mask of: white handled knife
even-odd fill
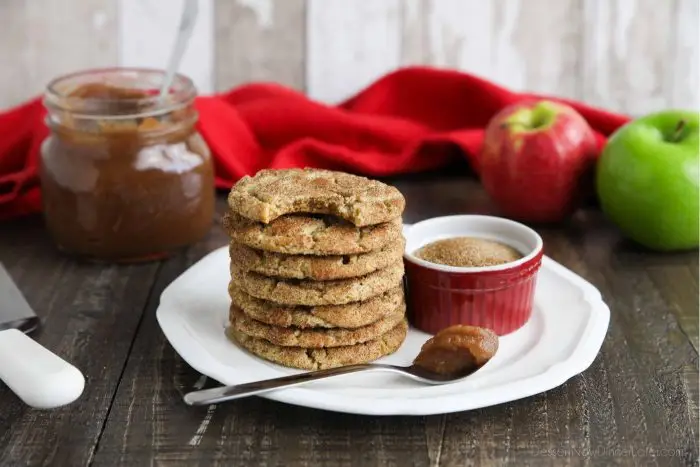
[[[21,399],[29,406],[41,409],[48,409],[63,406],[76,400],[82,393],[85,382],[84,377],[78,369],[36,342],[26,334],[37,328],[40,321],[10,277],[4,267],[0,263],[0,379]]]

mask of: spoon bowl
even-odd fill
[[[193,406],[209,405],[259,394],[282,388],[298,386],[314,381],[344,375],[362,372],[387,372],[394,373],[425,384],[434,385],[442,385],[461,381],[478,371],[483,365],[469,368],[457,373],[436,373],[418,365],[404,366],[373,363],[344,366],[340,367],[309,372],[237,385],[226,386],[189,392],[184,397],[184,403]]]

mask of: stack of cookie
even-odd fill
[[[286,366],[305,369],[320,369],[371,361],[394,352],[404,341],[407,331],[406,310],[402,285],[404,241],[401,216],[406,202],[398,190],[380,182],[340,172],[312,169],[261,170],[253,177],[244,177],[232,189],[228,197],[229,211],[224,217],[224,226],[230,237],[230,324],[227,329],[228,336],[242,347],[263,358]]]

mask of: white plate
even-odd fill
[[[341,412],[374,415],[421,415],[445,413],[475,409],[520,399],[555,388],[590,366],[602,345],[609,323],[609,309],[594,286],[550,258],[544,257],[538,279],[533,316],[523,328],[500,339],[498,351],[494,358],[478,372],[465,381],[441,386],[426,386],[396,375],[384,374],[351,374],[294,388],[278,390],[259,396],[291,404]],[[300,371],[270,363],[243,350],[226,338],[224,332],[230,304],[228,293],[229,269],[228,247],[222,247],[207,255],[183,273],[163,291],[157,311],[157,319],[167,339],[184,360],[196,370],[226,385],[231,385],[292,374]],[[409,365],[429,335],[411,328],[405,341],[397,352],[378,361],[401,365]]]

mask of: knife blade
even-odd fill
[[[17,287],[2,263],[0,263],[0,331],[13,328],[21,330],[22,332],[29,333],[38,328],[40,321],[20,291]]]

